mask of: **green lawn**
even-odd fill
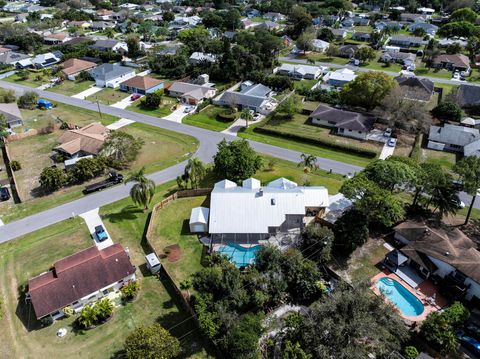
[[[307,79],[306,80],[294,81],[294,85],[296,90],[303,89],[310,90],[315,84],[319,82],[319,80],[311,79],[312,80]]]
[[[446,169],[450,171],[455,164],[456,162],[456,155],[457,154],[443,151],[438,151],[427,149],[422,149],[422,158],[424,162],[431,163],[435,163],[440,165]]]
[[[444,100],[445,96],[449,94],[453,89],[458,87],[457,85],[447,84],[436,82],[434,82],[435,87],[444,89],[443,90],[443,98]]]
[[[152,234],[152,240],[153,244],[158,250],[165,251],[165,248],[172,245],[177,245],[180,247],[182,254],[179,260],[175,262],[171,262],[167,259],[163,259],[163,264],[176,282],[178,284],[187,279],[191,278],[192,275],[202,269],[202,256],[203,246],[199,241],[196,234],[191,234],[189,228],[189,220],[192,208],[200,206],[209,206],[206,196],[178,199],[158,211],[155,222],[152,223],[154,230]]]
[[[186,116],[182,121],[185,124],[220,132],[232,125],[233,121],[229,122],[223,121],[218,118],[218,114],[226,110],[225,108],[209,105],[203,109],[198,113]]]
[[[63,188],[51,194],[39,197],[32,192],[38,187],[38,178],[43,168],[53,164],[49,157],[61,132],[57,131],[51,134],[31,137],[10,143],[10,150],[12,159],[19,160],[22,165],[22,169],[16,173],[19,191],[24,202],[20,204],[14,204],[10,201],[0,203],[0,219],[6,223],[77,199],[83,196],[82,191],[87,183]],[[144,144],[138,157],[129,170],[123,171],[127,173],[145,167],[148,174],[171,166],[188,158],[198,148],[198,141],[192,137],[180,133],[169,131],[139,123],[134,123],[119,130],[143,139]],[[89,181],[94,183],[99,178]]]
[[[382,71],[399,72],[402,70],[402,66],[398,64],[392,63],[386,64],[378,61],[378,59],[373,61],[372,61],[366,65],[362,66],[360,67],[362,67],[374,70]]]
[[[366,166],[372,159],[367,158],[353,154],[348,151],[341,151],[311,144],[307,142],[303,143],[297,140],[287,139],[254,131],[258,125],[270,130],[296,134],[308,138],[317,139],[321,139],[346,146],[357,147],[380,153],[381,149],[381,145],[365,141],[361,141],[331,134],[329,129],[323,127],[311,125],[306,115],[296,114],[292,120],[285,120],[282,116],[278,117],[270,116],[261,122],[251,126],[247,129],[240,132],[240,136],[249,139],[299,151],[315,154],[322,157],[328,158],[361,166]]]
[[[182,358],[209,358],[202,339],[192,320],[187,320],[188,314],[173,295],[173,289],[163,282],[143,271],[145,253],[142,246],[142,237],[148,213],[132,207],[131,201],[127,199],[103,208],[102,213],[105,225],[115,241],[129,248],[132,262],[137,266],[137,274],[141,287],[138,298],[133,302],[115,309],[113,319],[101,326],[83,333],[72,331],[72,323],[76,316],[61,320],[49,327],[41,329],[37,327],[31,311],[29,313],[18,293],[18,288],[24,286],[28,278],[47,270],[55,261],[93,245],[86,226],[80,218],[72,219],[59,223],[4,244],[0,245],[0,296],[3,300],[2,306],[3,317],[0,321],[0,334],[3,338],[1,351],[3,357],[32,358],[42,357],[89,358],[102,358],[115,357],[122,346],[127,335],[138,326],[159,322],[166,328],[176,327],[172,329],[172,334],[178,337],[186,336],[181,340],[183,349]],[[60,340],[55,334],[60,327],[68,328],[68,335]],[[159,187],[157,198],[162,198],[170,185]],[[26,325],[37,330],[26,331]]]
[[[94,81],[74,81],[66,80],[61,83],[62,84],[56,85],[48,89],[48,91],[49,91],[62,94],[69,96],[71,96],[82,92],[94,85]]]
[[[349,59],[338,57],[330,57],[324,54],[316,53],[310,53],[306,55],[300,55],[299,54],[298,59],[311,59],[318,62],[331,63],[335,64],[344,65],[348,64],[349,60]]]
[[[153,109],[146,108],[141,106],[141,100],[138,100],[133,104],[127,108],[127,110],[151,116],[159,117],[161,118],[170,115],[174,106],[178,104],[178,100],[175,98],[167,96],[162,96],[162,101],[161,105],[157,108]]]
[[[124,99],[129,96],[129,94],[125,92],[121,91],[117,89],[107,88],[104,89],[94,94],[87,97],[86,100],[94,102],[98,102],[102,104],[109,105],[111,105],[120,101]]]
[[[453,72],[442,69],[441,70],[437,69],[432,69],[425,67],[425,63],[418,61],[417,62],[417,67],[415,71],[414,71],[416,75],[421,76],[433,77],[445,79],[451,79],[452,77],[452,73]]]
[[[36,88],[49,82],[49,78],[48,76],[44,76],[41,72],[29,72],[29,76],[28,78],[24,80],[19,77],[18,73],[16,73],[10,76],[3,79],[1,80],[13,83],[17,83],[23,85]],[[42,77],[41,81],[35,78],[39,75],[43,76]]]

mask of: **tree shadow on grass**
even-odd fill
[[[137,219],[137,214],[139,213],[143,213],[142,209],[132,205],[129,205],[121,209],[121,211],[114,213],[107,214],[102,216],[104,219],[108,219],[111,223],[116,223],[121,222],[127,220],[133,220]]]

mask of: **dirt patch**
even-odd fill
[[[168,254],[167,255],[167,260],[172,263],[176,262],[180,260],[182,256],[182,251],[179,245],[175,244],[173,245],[171,245],[164,248],[164,253]]]

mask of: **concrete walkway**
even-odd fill
[[[87,226],[95,244],[100,250],[114,244],[102,221],[99,215],[99,207],[79,215],[80,217],[84,219]],[[107,239],[99,243],[97,236],[95,234],[95,227],[101,225],[102,225],[105,230],[107,234]]]
[[[124,118],[121,119],[107,126],[106,127],[111,130],[116,130],[123,127],[135,122],[135,121]]]
[[[111,106],[116,108],[125,109],[129,106],[133,104],[136,101],[132,101],[131,98],[132,95],[130,94],[125,98],[118,102],[111,105]],[[138,98],[137,100],[139,100]]]
[[[82,100],[89,96],[90,96],[102,90],[103,90],[103,88],[95,86],[93,86],[75,95],[70,96],[74,98],[82,99]]]

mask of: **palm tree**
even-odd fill
[[[459,161],[453,168],[454,172],[458,174],[460,178],[463,183],[465,192],[472,196],[472,200],[465,221],[465,225],[468,223],[475,200],[478,192],[480,188],[480,158],[473,156],[468,156]]]
[[[434,213],[438,208],[441,218],[445,215],[450,214],[455,214],[460,206],[460,201],[458,197],[457,192],[450,183],[442,186],[437,186],[433,189],[432,194],[431,203],[434,207]]]
[[[192,188],[198,188],[200,183],[206,175],[206,170],[204,165],[202,161],[197,158],[192,158],[194,159],[189,159],[185,168],[185,172],[184,177],[186,181],[190,180]]]
[[[248,124],[250,120],[251,122],[253,119],[252,111],[247,108],[246,108],[242,110],[241,114],[241,118],[243,118],[246,122],[246,128],[248,128]]]
[[[99,320],[105,320],[109,318],[113,313],[113,312],[114,307],[110,299],[106,298],[101,300],[95,304],[95,307],[97,311],[97,315]]]
[[[307,63],[315,65],[315,60],[311,58],[307,58]]]
[[[97,309],[93,306],[90,305],[86,305],[82,310],[77,320],[80,325],[85,328],[88,328],[92,326],[97,322],[98,318],[98,313]]]
[[[108,28],[104,30],[105,37],[106,36],[108,37],[106,38],[110,38],[113,39],[115,36],[115,32],[113,28]]]
[[[302,153],[300,156],[301,160],[298,164],[298,168],[299,167],[303,166],[305,174],[306,173],[307,174],[317,169],[317,159],[315,155]]]
[[[125,184],[129,182],[136,182],[132,187],[130,191],[130,196],[135,204],[144,206],[144,211],[148,210],[148,205],[151,201],[155,193],[155,183],[151,180],[145,177],[145,167],[132,174],[125,182]]]

